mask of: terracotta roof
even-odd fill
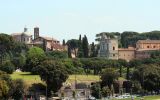
[[[66,48],[60,44],[57,43],[53,43],[52,46],[53,49],[58,50],[64,50]]]
[[[138,43],[160,43],[160,40],[138,40],[137,44]]]
[[[53,41],[51,40],[55,41],[59,41],[53,38],[49,37],[39,36],[42,38],[46,40]]]

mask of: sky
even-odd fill
[[[33,34],[33,28],[37,26],[40,28],[40,36],[46,36],[55,38],[61,41],[64,39],[66,40],[74,38],[77,39],[79,38],[79,34],[87,35],[89,42],[94,42],[96,34],[102,32],[118,32],[129,31],[144,32],[156,30],[160,30],[160,0],[0,0],[0,33],[5,33],[9,34],[18,32],[22,32],[25,26],[28,28],[29,32]]]

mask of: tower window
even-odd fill
[[[115,47],[113,45],[113,50],[115,50]]]

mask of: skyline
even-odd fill
[[[1,21],[0,28],[0,33],[5,33],[9,34],[18,32],[22,32],[25,26],[30,29],[28,31],[33,33],[33,28],[37,26],[40,28],[40,35],[50,36],[59,40],[59,41],[66,40],[73,38],[78,38],[80,34],[86,34],[90,43],[94,41],[96,34],[102,32],[118,32],[129,31],[144,32],[156,30],[160,30],[160,24],[158,23],[160,16],[160,14],[158,13],[160,1],[158,0],[147,0],[149,1],[143,0],[139,1],[139,0],[111,0],[89,0],[87,1],[83,0],[79,1],[71,0],[47,0],[43,1],[37,0],[27,0],[23,1],[17,0],[12,1],[8,0],[3,1],[1,0],[0,7],[1,16],[0,23]]]

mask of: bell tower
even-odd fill
[[[35,27],[34,30],[34,39],[38,38],[39,36],[39,27]]]

